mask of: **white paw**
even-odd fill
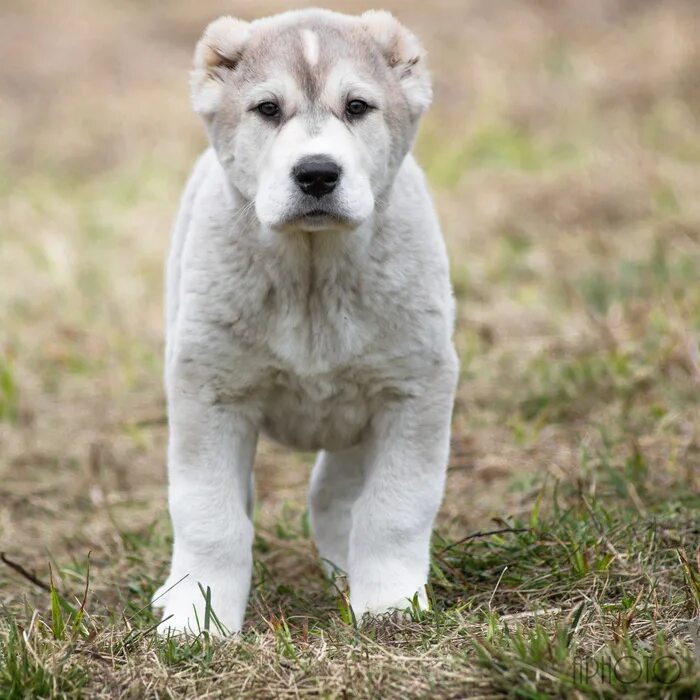
[[[407,588],[399,585],[387,585],[385,581],[374,585],[353,585],[351,581],[350,600],[351,606],[358,621],[364,618],[381,616],[386,614],[399,612],[408,614],[416,609],[421,610],[426,610],[430,608],[425,586]]]
[[[211,576],[204,578],[209,584],[201,583],[191,576],[183,578],[179,577],[171,577],[153,596],[152,607],[162,609],[162,618],[156,630],[163,635],[184,633],[195,634],[206,631],[213,636],[222,637],[240,632],[244,618],[247,590],[244,595],[237,594],[229,580],[223,579],[217,584]]]

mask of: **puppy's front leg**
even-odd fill
[[[363,490],[353,508],[349,552],[350,602],[358,618],[366,613],[376,615],[395,609],[403,610],[411,606],[411,601],[417,593],[420,607],[427,607],[425,588],[429,569],[430,541],[433,522],[442,498],[448,454],[450,425],[456,370],[446,369],[421,391],[419,396],[403,400],[387,408],[373,423],[372,447]]]
[[[211,608],[227,632],[238,632],[242,626],[250,584],[252,565],[253,526],[249,516],[250,480],[257,439],[257,429],[248,412],[237,406],[219,405],[178,387],[170,392],[169,497],[169,504],[174,533],[171,573],[167,581],[154,597],[154,605],[164,608],[160,630],[164,632],[169,628],[197,632],[204,628],[206,611],[205,599],[200,588],[211,588]],[[213,634],[221,633],[214,621],[209,628]]]

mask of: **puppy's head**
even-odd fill
[[[386,12],[367,12],[357,18],[321,10],[291,12],[250,23],[224,16],[209,25],[197,46],[191,83],[194,108],[204,119],[211,141],[232,184],[249,200],[254,201],[258,219],[273,230],[320,230],[354,228],[371,216],[409,149],[420,116],[431,102],[431,87],[423,50],[414,36]]]

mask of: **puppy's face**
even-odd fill
[[[193,102],[197,112],[202,114],[215,150],[232,184],[254,205],[258,219],[269,229],[311,231],[355,228],[371,216],[394,177],[409,148],[420,116],[430,103],[431,88],[422,50],[416,39],[386,12],[369,12],[357,18],[319,10],[288,13],[250,23],[223,17],[210,25],[198,45],[192,77]]]

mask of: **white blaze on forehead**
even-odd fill
[[[314,31],[307,29],[301,30],[301,32],[304,49],[304,54],[305,58],[311,67],[315,67],[318,62],[319,54],[319,43],[318,36]]]

